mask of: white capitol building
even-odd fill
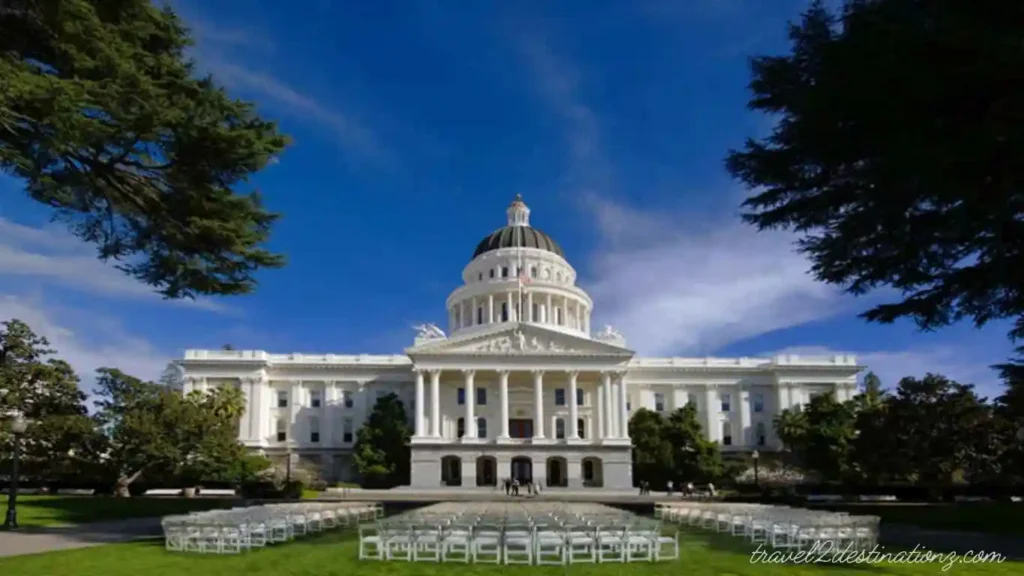
[[[462,275],[462,283],[447,297],[448,332],[431,325],[421,326],[412,346],[395,355],[279,354],[248,350],[188,350],[180,363],[185,373],[185,392],[223,385],[240,386],[248,405],[239,432],[242,443],[273,458],[286,456],[320,469],[327,480],[356,480],[352,452],[357,430],[370,413],[377,398],[392,392],[401,397],[413,421],[411,476],[413,486],[435,488],[441,485],[493,485],[505,477],[530,478],[545,486],[632,488],[628,415],[639,407],[666,413],[694,402],[707,435],[728,451],[772,450],[779,446],[772,429],[772,417],[782,409],[807,402],[811,395],[832,391],[841,401],[854,395],[859,367],[854,356],[746,358],[639,358],[615,329],[591,330],[592,299],[576,283],[576,273],[555,241],[529,224],[530,209],[518,198],[507,208],[508,225],[482,239]]]

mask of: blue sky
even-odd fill
[[[444,322],[444,301],[480,238],[504,224],[504,207],[519,192],[533,210],[532,223],[558,239],[595,301],[595,325],[612,324],[625,335],[630,346],[647,355],[758,355],[780,351],[855,352],[890,385],[904,375],[938,371],[997,394],[999,386],[989,366],[1010,354],[1003,323],[978,331],[967,325],[921,335],[908,323],[868,326],[855,315],[886,294],[856,300],[811,280],[787,233],[758,234],[736,218],[744,192],[721,168],[727,149],[771,128],[770,120],[747,111],[748,54],[783,51],[785,22],[798,14],[804,2],[754,0],[487,2],[404,0],[364,2],[306,2],[219,0],[211,3],[173,2],[196,33],[195,59],[233,93],[257,102],[262,114],[278,120],[295,144],[253,181],[271,208],[284,214],[270,245],[289,257],[287,268],[261,274],[258,292],[248,297],[169,303],[92,257],[91,249],[71,238],[9,178],[0,181],[0,317],[26,319],[84,374],[107,364],[150,378],[186,348],[232,346],[281,352],[396,353],[412,343],[413,323]]]

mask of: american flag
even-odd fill
[[[532,281],[527,274],[525,269],[520,269],[519,272],[518,278],[521,284],[528,284]]]

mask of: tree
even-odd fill
[[[811,398],[803,413],[807,425],[806,432],[799,447],[799,458],[804,465],[818,473],[825,481],[837,481],[843,479],[849,471],[852,443],[856,435],[854,403],[839,403],[832,394],[821,394]]]
[[[698,418],[696,407],[691,403],[670,413],[662,428],[665,442],[671,448],[671,476],[677,483],[694,481],[701,482],[717,480],[722,477],[724,469],[719,444],[707,439]]]
[[[398,396],[392,393],[377,399],[376,403],[365,424],[359,429],[353,449],[355,464],[365,486],[380,487],[391,487],[410,484],[410,453],[409,444],[411,433],[405,408]]]
[[[886,428],[889,438],[875,449],[891,451],[889,464],[897,477],[932,486],[947,485],[953,482],[959,474],[975,466],[978,459],[987,457],[979,440],[990,433],[990,409],[975,394],[971,385],[960,384],[938,374],[928,374],[922,379],[908,377],[901,379],[895,394],[888,403]]]
[[[815,278],[859,295],[877,288],[894,288],[902,298],[867,310],[863,315],[869,321],[888,322],[907,317],[926,330],[969,318],[979,325],[1001,317],[1016,320],[1011,337],[1024,338],[1024,217],[1024,168],[1018,160],[1024,153],[1024,112],[1019,105],[1024,93],[1019,77],[1024,61],[1021,43],[1021,5],[1014,2],[922,2],[918,0],[846,0],[835,14],[817,0],[790,29],[791,52],[781,56],[760,56],[752,59],[751,108],[778,118],[772,134],[729,152],[726,165],[733,176],[758,192],[745,201],[745,220],[761,229],[784,228],[799,232],[798,248],[810,258]]]
[[[183,391],[184,387],[184,377],[182,368],[175,362],[169,362],[159,377],[158,383],[172,390]]]
[[[26,324],[17,319],[0,323],[0,416],[16,414],[31,421],[24,438],[24,472],[42,481],[57,482],[74,474],[76,457],[75,449],[92,430],[84,404],[85,396],[78,387],[78,378],[69,364],[55,357],[46,339],[38,335]],[[0,427],[0,440],[6,445],[8,432],[7,427]]]
[[[667,480],[671,479],[673,467],[673,450],[666,437],[664,429],[664,420],[659,413],[646,409],[640,408],[631,415],[628,425],[628,429],[632,445],[633,482],[646,481],[657,487],[663,485]]]
[[[24,179],[29,196],[49,207],[80,239],[97,246],[99,258],[114,260],[120,270],[156,288],[164,297],[175,298],[209,294],[240,294],[252,291],[257,270],[282,266],[283,258],[262,248],[278,215],[264,209],[259,194],[235,192],[288,144],[274,124],[258,117],[252,104],[232,98],[209,77],[198,78],[184,51],[192,43],[188,30],[169,7],[159,8],[147,0],[51,0],[7,3],[0,11],[0,171]]]
[[[880,379],[873,372],[869,372],[865,375],[863,384],[864,390],[862,394],[858,396],[862,397],[862,403],[866,406],[877,406],[882,400],[883,394],[882,385]]]
[[[239,417],[245,409],[241,393],[233,387],[219,387],[207,392],[196,391],[186,396],[159,384],[146,382],[115,369],[103,368],[98,371],[96,387],[98,398],[96,419],[103,432],[103,444],[94,450],[115,486],[115,494],[122,496],[128,495],[130,485],[140,477],[149,474],[193,486],[201,480],[238,481],[232,474],[248,473],[247,453],[237,439]]]
[[[797,450],[804,445],[806,436],[808,432],[808,425],[806,416],[798,406],[792,408],[782,409],[773,419],[773,427],[784,448],[792,452]]]

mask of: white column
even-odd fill
[[[478,308],[477,297],[473,297],[471,301],[471,320],[470,325],[478,325],[477,306]]]
[[[543,397],[543,381],[544,371],[540,370],[533,370],[534,380],[534,402],[535,406],[534,439],[544,439],[544,420]]]
[[[604,426],[602,438],[606,438],[613,437],[612,414],[611,374],[608,372],[602,372],[603,383],[601,393],[604,403],[602,414]]]
[[[322,412],[324,416],[321,420],[321,443],[327,446],[333,446],[334,430],[334,421],[337,410],[337,389],[333,381],[324,381],[324,400],[322,406]]]
[[[568,299],[562,296],[561,307],[562,310],[561,317],[563,325],[567,327],[569,326],[568,311]]]
[[[574,327],[578,330],[583,330],[583,325],[582,310],[581,303],[577,300],[575,303],[575,313],[576,323]]]
[[[574,440],[579,439],[577,424],[578,417],[577,394],[578,384],[577,382],[578,374],[577,370],[568,372],[569,386],[569,408],[570,432],[568,436],[569,440]]]
[[[527,309],[523,313],[523,317],[529,322],[537,322],[536,318],[534,318],[533,313],[533,292],[527,292],[527,301],[526,305]]]
[[[552,297],[551,293],[547,293],[546,302],[544,323],[549,324],[554,324],[554,317],[552,305]]]
[[[590,436],[593,440],[595,438],[599,440],[605,437],[605,401],[604,388],[600,385],[595,385],[596,407],[596,412],[597,430],[596,437],[592,435]]]
[[[425,416],[425,405],[424,382],[423,372],[420,370],[415,370],[415,395],[416,400],[415,423],[415,436],[418,438],[425,436],[425,428],[424,424]]]
[[[436,438],[440,438],[440,402],[439,383],[441,370],[430,370],[431,382],[431,417],[430,421],[431,427],[431,437]]]
[[[620,437],[620,433],[619,426],[620,422],[619,405],[619,384],[614,374],[611,374],[611,381],[608,404],[609,408],[609,417],[610,425],[608,434],[609,438],[616,438]]]
[[[716,404],[718,399],[716,388],[712,385],[706,385],[705,390],[705,423],[706,433],[709,440],[714,441],[719,439],[719,422],[717,416],[720,406]]]
[[[488,323],[493,325],[494,321],[494,298],[493,294],[488,294]]]
[[[509,429],[509,402],[508,393],[509,371],[505,370],[498,371],[499,379],[500,412],[501,424],[501,432],[499,438],[506,439],[510,438]]]
[[[743,388],[739,392],[740,421],[739,430],[734,431],[733,444],[742,447],[751,443],[748,438],[748,431],[751,427],[751,417],[750,394],[749,389]]]
[[[476,438],[477,434],[475,411],[475,395],[474,384],[475,370],[463,370],[464,377],[465,397],[465,438]]]
[[[627,408],[627,397],[628,397],[625,379],[625,373],[619,372],[617,376],[619,391],[620,424],[618,438],[629,439],[628,424],[629,418]]]
[[[777,383],[775,388],[776,396],[776,409],[779,413],[783,410],[788,408],[787,396],[785,386],[783,383]]]
[[[515,321],[514,309],[513,304],[513,293],[507,293],[506,295],[507,317],[508,321],[513,322]]]

